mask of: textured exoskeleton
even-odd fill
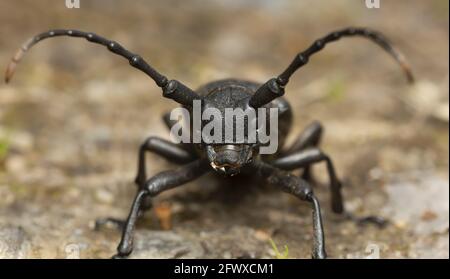
[[[180,186],[199,177],[209,171],[213,170],[226,175],[251,175],[262,178],[268,182],[310,204],[312,208],[313,226],[313,241],[312,258],[326,258],[324,234],[319,203],[310,184],[310,169],[313,164],[325,162],[330,181],[331,207],[334,212],[360,222],[372,222],[381,226],[386,223],[383,219],[372,216],[357,218],[345,211],[340,185],[331,158],[318,147],[323,130],[321,124],[314,122],[305,129],[291,146],[281,149],[274,155],[260,155],[260,142],[251,143],[235,142],[220,144],[200,142],[195,144],[182,143],[178,144],[156,137],[150,137],[140,146],[138,158],[138,172],[135,180],[138,189],[127,220],[122,224],[123,232],[115,257],[119,258],[128,256],[133,250],[133,237],[136,221],[142,212],[151,207],[151,198],[166,190]],[[59,36],[82,37],[91,42],[105,46],[110,51],[127,59],[131,65],[148,75],[162,90],[164,97],[171,99],[192,111],[193,101],[202,101],[202,110],[208,107],[214,107],[222,112],[227,108],[257,109],[262,107],[278,109],[279,115],[278,135],[279,145],[282,146],[292,123],[292,111],[288,102],[282,97],[292,74],[307,63],[312,55],[323,49],[327,44],[338,40],[343,37],[364,37],[377,44],[398,62],[406,74],[408,81],[413,82],[413,76],[404,58],[380,32],[364,28],[347,28],[331,33],[316,41],[305,50],[297,54],[289,66],[279,75],[261,84],[242,80],[232,79],[211,82],[194,91],[177,80],[170,80],[158,72],[141,57],[127,50],[118,43],[92,33],[75,30],[53,30],[34,36],[19,49],[8,66],[5,75],[6,83],[11,79],[17,65],[26,51],[41,40]],[[146,176],[145,152],[153,152],[180,166],[179,168],[162,172],[151,177]],[[294,169],[304,169],[301,177],[291,174]],[[174,124],[166,114],[164,120],[169,128]],[[107,218],[97,223],[111,222],[121,223],[117,220]]]

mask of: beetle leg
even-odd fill
[[[323,131],[323,127],[319,121],[314,121],[306,127],[299,135],[292,145],[285,151],[284,150],[283,154],[289,154],[297,151],[302,150],[308,147],[316,147],[319,145],[322,135]]]
[[[122,258],[127,256],[132,252],[133,246],[133,238],[136,222],[139,216],[139,213],[144,200],[149,197],[154,197],[162,192],[182,185],[190,181],[191,181],[205,173],[210,168],[205,160],[199,159],[175,170],[165,171],[158,174],[146,181],[142,188],[139,189],[133,203],[128,217],[124,226],[121,240],[117,250],[118,254],[113,257],[118,258]]]
[[[302,179],[295,176],[290,176],[291,179],[287,179],[289,176],[279,177],[272,177],[268,180],[271,184],[275,184],[281,187],[283,191],[287,192],[294,195],[300,199],[300,200],[309,202],[312,207],[313,231],[313,239],[312,258],[317,259],[325,259],[327,256],[325,248],[325,239],[323,226],[320,205],[318,200],[313,193],[311,187],[308,182]]]
[[[295,169],[309,167],[314,164],[322,162],[326,162],[327,170],[330,180],[331,202],[331,206],[334,213],[340,214],[350,220],[355,221],[360,224],[369,223],[373,223],[383,228],[387,223],[387,221],[380,217],[374,216],[370,216],[359,218],[360,217],[355,217],[345,210],[342,194],[342,185],[338,178],[332,161],[330,157],[317,148],[309,148],[307,149],[298,151],[294,153],[278,159],[273,162],[273,165],[285,170],[293,170]]]
[[[163,115],[162,119],[166,127],[171,131],[172,127],[179,121],[175,120],[171,120],[170,117],[171,111],[167,112]],[[189,143],[180,143],[178,146],[193,154],[194,157],[198,157],[196,155],[195,149],[193,144]]]
[[[305,128],[300,134],[291,146],[287,150],[283,152],[283,155],[291,154],[291,153],[303,150],[309,147],[318,147],[323,133],[323,128],[320,122],[314,121]],[[311,166],[306,166],[301,177],[309,182],[313,183],[314,181],[311,170]]]
[[[135,183],[140,187],[145,183],[147,178],[146,173],[146,160],[145,156],[146,152],[150,152],[155,153],[163,157],[171,162],[179,164],[183,164],[191,162],[195,160],[195,156],[191,153],[180,147],[180,145],[171,142],[157,137],[148,137],[141,146],[139,150],[138,161],[138,169],[136,178]]]
[[[298,177],[281,170],[271,165],[259,161],[253,164],[256,170],[255,172],[260,176],[266,179],[271,184],[281,188],[282,190],[295,196],[303,201],[309,202],[312,207],[313,231],[313,240],[312,257],[316,259],[322,259],[327,257],[325,249],[325,239],[321,213],[319,202],[313,193],[312,188],[308,182]]]
[[[140,147],[138,159],[138,172],[135,181],[139,189],[143,187],[147,179],[146,172],[146,163],[145,152],[153,152],[167,159],[172,162],[180,164],[193,161],[195,158],[192,154],[182,148],[178,145],[169,141],[156,137],[149,137]],[[124,225],[125,221],[112,217],[105,218],[96,219],[94,230],[98,230],[102,227],[110,225],[118,229],[122,229]],[[142,202],[141,211],[146,211],[152,207],[151,199],[147,196]],[[139,212],[140,214],[144,212]]]
[[[282,169],[290,171],[295,169],[309,167],[313,164],[325,161],[327,166],[327,169],[330,181],[331,196],[331,200],[333,212],[338,213],[342,213],[344,210],[343,201],[341,193],[341,184],[337,176],[332,162],[330,158],[320,150],[317,148],[310,148],[305,150],[301,150],[294,153],[278,159],[273,162],[273,165]]]

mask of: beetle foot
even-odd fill
[[[111,259],[127,259],[128,255],[124,255],[116,254],[112,256]]]
[[[316,252],[312,254],[312,259],[326,259],[327,257],[327,255],[325,251],[318,251],[320,252]]]
[[[350,213],[344,213],[347,220],[353,221],[357,224],[361,226],[369,224],[373,224],[377,226],[377,227],[381,229],[387,227],[385,226],[389,225],[389,220],[379,216],[371,215],[361,217],[357,217],[353,215]]]
[[[389,220],[379,216],[375,216],[371,215],[373,216],[368,216],[357,218],[356,222],[359,225],[373,224],[380,228],[384,228],[389,225]]]

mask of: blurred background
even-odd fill
[[[142,56],[161,72],[194,88],[213,80],[232,77],[263,82],[282,71],[297,53],[328,32],[348,26],[365,26],[381,31],[406,55],[416,76],[416,84],[408,85],[400,69],[390,57],[365,39],[346,39],[328,46],[294,75],[286,91],[286,97],[292,104],[296,117],[289,142],[312,120],[321,120],[325,128],[322,147],[333,159],[343,183],[347,209],[360,215],[373,214],[387,217],[393,222],[384,229],[345,222],[331,212],[325,166],[315,166],[316,190],[322,203],[329,256],[335,258],[369,257],[376,250],[382,258],[440,258],[449,256],[448,104],[449,100],[449,8],[446,0],[416,1],[381,0],[380,9],[368,9],[363,1],[270,1],[266,0],[230,1],[169,1],[82,0],[80,9],[67,9],[64,0],[30,1],[1,0],[0,5],[0,65],[5,68],[18,47],[29,37],[52,28],[70,28],[94,32],[116,41]],[[92,223],[100,217],[126,218],[135,190],[134,181],[138,147],[145,138],[152,135],[168,138],[169,134],[161,120],[161,115],[176,105],[163,97],[154,82],[102,47],[88,43],[84,40],[66,37],[44,41],[31,50],[19,66],[11,84],[0,84],[0,258],[54,258],[77,257],[86,258],[109,257],[114,253],[121,233],[113,228],[94,231]],[[309,258],[311,246],[311,220],[308,206],[279,191],[238,178],[222,180],[211,174],[195,182],[156,197],[155,209],[144,215],[136,233],[134,258],[274,258],[276,254],[269,239],[281,248],[288,245],[290,258]],[[154,155],[148,155],[148,171],[149,175],[175,166]]]

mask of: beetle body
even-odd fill
[[[249,101],[256,91],[261,85],[257,83],[253,82],[235,79],[226,79],[208,83],[201,87],[196,91],[202,98],[202,113],[208,108],[218,108],[223,118],[225,114],[225,109],[230,109],[253,110],[249,106]],[[203,156],[205,152],[213,169],[227,175],[235,175],[239,173],[240,168],[251,162],[256,155],[260,154],[258,150],[260,144],[257,140],[254,144],[240,144],[235,142],[219,144],[199,144],[197,150],[198,156]],[[292,110],[290,105],[285,98],[278,98],[265,105],[264,108],[276,108],[278,112],[278,145],[283,146],[288,133],[292,125]],[[269,110],[263,110],[266,114],[266,126],[270,125],[270,115]],[[227,124],[223,120],[222,131],[223,139],[225,136],[225,128]],[[248,118],[246,118],[244,124],[245,131],[247,131],[248,125]],[[269,161],[273,156],[263,155]],[[236,126],[236,119],[233,119],[233,125]],[[191,129],[194,125],[190,125]],[[191,130],[191,134],[195,133]]]
[[[273,155],[263,155],[261,151],[266,143],[257,138],[255,142],[250,141],[250,134],[244,134],[243,138],[247,137],[247,141],[243,141],[236,136],[236,140],[216,142],[211,141],[196,143],[178,144],[153,136],[144,141],[139,150],[137,175],[135,180],[137,187],[137,192],[126,221],[122,223],[123,232],[115,257],[127,257],[133,250],[133,237],[137,219],[143,212],[151,207],[151,199],[164,191],[181,186],[199,177],[212,169],[226,175],[236,175],[244,168],[248,174],[258,177],[305,202],[309,203],[312,209],[313,242],[312,258],[326,258],[324,232],[319,201],[313,192],[310,171],[311,166],[317,163],[325,162],[330,183],[331,208],[334,213],[342,215],[349,219],[359,222],[372,222],[381,226],[386,223],[381,219],[373,216],[357,218],[345,210],[341,189],[341,184],[338,178],[331,158],[319,148],[322,131],[321,125],[316,122],[308,126],[299,136],[290,147],[279,150]],[[398,62],[411,83],[413,76],[404,58],[381,33],[365,28],[355,28],[351,27],[332,32],[316,41],[303,51],[298,53],[283,72],[261,84],[237,79],[220,80],[206,84],[195,91],[177,80],[170,80],[156,70],[140,56],[129,51],[118,43],[90,32],[61,29],[47,31],[37,35],[26,41],[13,57],[6,70],[5,81],[10,81],[20,60],[31,47],[44,39],[61,36],[83,38],[90,42],[104,46],[113,53],[127,59],[131,66],[141,71],[151,78],[162,91],[164,97],[173,100],[187,109],[191,115],[197,113],[193,109],[197,100],[201,102],[201,114],[209,108],[213,108],[219,111],[219,121],[226,121],[221,130],[220,139],[225,135],[223,130],[238,123],[233,120],[229,123],[225,116],[227,109],[259,112],[261,108],[274,109],[278,112],[277,146],[283,146],[292,124],[292,110],[288,102],[282,97],[290,78],[297,70],[306,65],[314,54],[320,51],[328,44],[345,37],[363,37],[378,45]],[[156,153],[181,167],[162,172],[148,178],[146,173],[146,152]],[[275,118],[270,114],[265,114],[265,121],[258,113],[257,122],[270,122]],[[289,172],[298,169],[304,170],[300,177]],[[191,135],[200,131],[192,126]],[[164,117],[166,124],[170,128],[172,124]],[[253,120],[243,125],[254,125]],[[118,221],[107,217],[106,221]]]

